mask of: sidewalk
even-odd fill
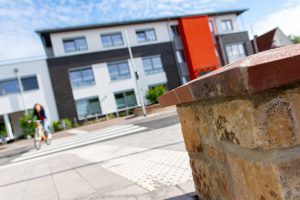
[[[179,123],[163,128],[149,130],[144,132],[101,142],[86,146],[83,146],[58,153],[8,165],[0,166],[0,199],[49,200],[75,199],[79,200],[90,199],[129,200],[160,200],[164,199],[171,200],[193,200],[195,196],[188,155],[185,150],[183,139],[181,133]],[[57,145],[63,140],[68,140],[72,137],[58,140],[52,145]]]

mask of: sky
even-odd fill
[[[45,56],[41,41],[34,30],[40,29],[64,27],[109,22],[118,22],[131,20],[152,18],[176,15],[194,14],[217,11],[248,8],[249,10],[238,19],[242,29],[250,31],[248,36],[252,37],[251,26],[254,33],[259,35],[268,31],[276,27],[280,27],[286,35],[300,35],[300,25],[299,21],[300,15],[300,0],[0,0],[0,62],[4,62],[31,57]]]

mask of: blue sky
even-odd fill
[[[198,0],[0,0],[0,62],[27,57],[43,56],[44,52],[40,40],[33,30],[47,28],[51,28],[117,21],[151,18],[165,16],[188,14],[235,9],[246,8],[251,9],[240,17],[240,24],[244,29],[249,30],[250,24],[253,28],[255,34],[261,34],[277,26],[278,26],[287,34],[300,35],[300,24],[298,20],[300,17],[300,0]]]

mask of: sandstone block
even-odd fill
[[[193,176],[197,193],[201,196],[206,199],[213,200],[218,200],[222,199],[225,200],[229,200],[234,199],[233,195],[231,191],[229,179],[227,175],[224,171],[216,169],[210,164],[200,160],[192,159],[191,158],[190,162],[193,173]]]
[[[202,150],[200,135],[198,133],[197,126],[194,113],[191,107],[177,107],[177,111],[179,114],[180,121],[186,149],[188,152],[197,153],[201,152]]]
[[[214,147],[210,145],[203,145],[203,149],[204,149],[207,156],[215,160],[219,161],[223,163],[225,162],[225,155],[223,151]]]

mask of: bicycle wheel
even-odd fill
[[[46,141],[45,141],[47,145],[50,145],[51,143],[51,134],[49,132],[46,137]]]
[[[41,140],[38,133],[36,131],[34,138],[34,147],[37,149],[35,150],[39,150],[41,147]]]

